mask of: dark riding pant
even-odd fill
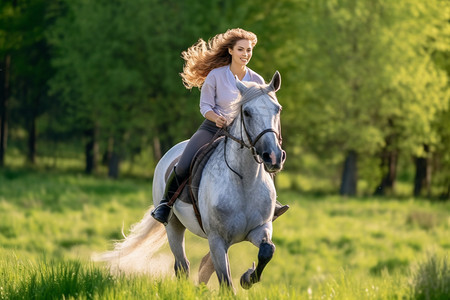
[[[191,138],[185,148],[176,167],[176,173],[178,177],[184,179],[189,176],[190,166],[192,160],[195,155],[200,148],[210,142],[220,128],[217,127],[215,123],[206,119],[200,126]]]

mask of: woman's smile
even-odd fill
[[[251,41],[244,39],[237,41],[235,45],[232,49],[229,50],[232,57],[232,61],[239,64],[239,65],[243,65],[245,66],[250,61],[252,54],[253,47],[252,46]]]

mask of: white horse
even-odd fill
[[[272,234],[272,220],[277,195],[271,174],[281,170],[285,159],[285,153],[281,148],[280,115],[281,107],[274,93],[280,89],[281,81],[280,73],[276,72],[268,85],[261,85],[250,83],[243,83],[236,78],[236,84],[241,96],[232,106],[234,120],[225,133],[225,137],[219,144],[204,167],[202,179],[198,188],[198,209],[201,215],[202,228],[196,218],[192,205],[179,200],[175,202],[172,216],[165,229],[171,250],[175,258],[175,275],[189,274],[189,262],[185,253],[184,235],[186,228],[198,236],[208,239],[210,251],[202,260],[199,272],[199,281],[207,283],[214,270],[221,285],[225,285],[234,290],[231,277],[228,255],[228,250],[231,245],[244,241],[249,241],[259,248],[257,266],[253,265],[241,278],[241,286],[247,289],[260,280],[261,273],[274,254],[275,246],[271,240]],[[164,227],[152,218],[149,210],[141,222],[134,226],[126,239],[116,245],[115,250],[105,253],[101,258],[121,268],[131,264],[137,264],[142,266],[144,257],[153,255],[163,243]],[[155,208],[163,196],[167,171],[182,153],[187,140],[176,145],[165,154],[156,166],[153,183],[153,201]]]

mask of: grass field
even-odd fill
[[[274,258],[266,268],[261,282],[248,291],[239,287],[239,278],[257,258],[257,248],[248,243],[236,244],[230,249],[231,269],[237,293],[236,297],[220,289],[214,275],[208,286],[195,284],[200,259],[207,251],[207,241],[187,234],[187,255],[191,262],[191,279],[178,280],[169,275],[163,278],[151,278],[147,276],[110,275],[105,266],[89,261],[92,253],[111,249],[112,241],[121,238],[122,225],[126,234],[130,226],[141,219],[151,202],[151,181],[143,179],[123,179],[115,181],[99,177],[90,177],[71,172],[45,172],[20,169],[6,170],[0,172],[0,299],[211,299],[448,299],[450,294],[450,203],[402,198],[343,198],[336,196],[316,196],[280,189],[278,200],[291,205],[291,209],[274,223],[273,240],[277,247]],[[171,254],[166,246],[162,252]],[[173,264],[172,257],[167,265]]]

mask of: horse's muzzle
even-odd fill
[[[270,173],[275,173],[281,171],[282,168],[286,159],[286,152],[280,148],[276,154],[273,150],[271,153],[265,152],[262,154],[262,158],[265,170]]]

